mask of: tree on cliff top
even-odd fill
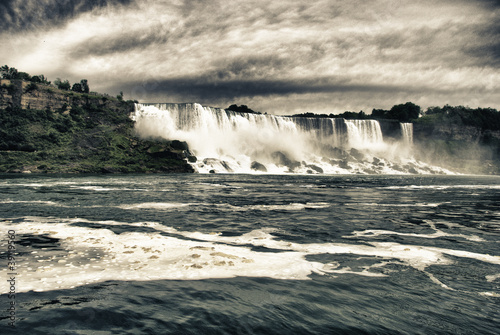
[[[89,93],[90,89],[89,90],[88,80],[86,79],[82,79],[80,82],[80,83],[82,90],[83,93]]]
[[[63,82],[60,78],[57,78],[54,82],[58,89],[65,90],[69,90],[71,89],[71,85],[68,80],[64,80]]]
[[[88,81],[87,79],[83,79],[79,82],[81,83],[76,83],[73,85],[71,90],[75,92],[82,93],[89,93],[90,89],[89,88]]]
[[[421,112],[420,106],[416,105],[411,102],[407,102],[404,104],[395,105],[389,110],[377,109],[373,109],[371,115],[376,118],[388,119],[392,119],[397,120],[401,122],[408,122],[412,120],[416,119],[420,116]]]
[[[237,112],[250,113],[257,114],[261,114],[260,112],[256,112],[251,109],[246,105],[236,106],[238,105],[234,104],[225,109],[228,110]]]
[[[0,72],[3,79],[16,80],[21,80],[30,81],[34,83],[40,83],[49,85],[50,83],[44,75],[37,75],[32,77],[28,73],[24,72],[19,72],[16,68],[7,66],[8,65],[3,65],[5,66],[0,67]]]

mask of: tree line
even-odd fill
[[[16,68],[5,65],[0,68],[0,74],[3,79],[16,80],[22,80],[31,82],[30,88],[34,88],[37,83],[51,85],[51,82],[43,74],[39,75],[32,76],[28,73],[19,71]],[[55,86],[60,89],[80,93],[90,93],[90,88],[87,79],[83,79],[78,83],[74,83],[72,86],[68,80],[62,80],[58,77],[54,82]]]
[[[473,108],[462,106],[454,106],[446,105],[442,107],[429,107],[425,112],[423,116],[417,120],[418,123],[427,124],[454,124],[460,126],[470,126],[482,129],[483,130],[500,130],[500,113],[498,110],[491,108]]]
[[[363,111],[357,112],[347,111],[343,113],[339,114],[320,114],[308,113],[296,114],[292,116],[299,117],[326,117],[333,118],[356,119],[385,119],[396,120],[400,122],[410,122],[418,118],[422,113],[420,106],[416,105],[411,102],[406,102],[405,104],[401,104],[395,105],[389,110],[377,109],[373,109],[371,115],[367,114]]]
[[[492,108],[473,108],[462,106],[453,106],[447,105],[440,107],[435,106],[422,110],[420,106],[410,102],[403,104],[394,105],[390,110],[378,109],[373,109],[370,116],[362,111],[358,112],[347,111],[341,114],[321,114],[307,113],[292,115],[298,117],[323,117],[353,119],[383,119],[396,120],[400,122],[414,122],[424,124],[441,124],[446,123],[461,126],[471,126],[479,128],[483,130],[500,130],[500,112]]]
[[[49,85],[52,83],[42,74],[43,75],[38,75],[32,76],[25,72],[18,71],[16,68],[7,66],[8,65],[3,65],[5,66],[0,67],[0,73],[3,79],[6,79],[17,80],[15,79],[29,81],[33,83],[40,83]]]

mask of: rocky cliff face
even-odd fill
[[[416,122],[413,127],[414,131],[414,142],[415,152],[418,158],[431,163],[449,168],[462,173],[483,174],[500,174],[500,131],[484,130],[478,127],[462,125],[458,125],[451,123],[436,123],[424,124]]]
[[[114,109],[119,106],[122,108],[120,101],[113,97],[106,95],[93,93],[89,94],[85,94],[62,90],[56,88],[49,85],[41,84],[33,84],[29,82],[18,80],[10,80],[2,79],[0,82],[0,109],[4,109],[8,107],[39,110],[64,111],[70,111],[73,106],[89,104],[93,104],[101,108]]]
[[[378,121],[380,125],[381,129],[384,139],[387,139],[400,140],[402,136],[400,124],[400,122],[396,120],[389,120],[379,119]]]
[[[460,126],[452,124],[422,124],[416,123],[414,126],[414,137],[416,141],[424,141],[430,138],[437,140],[454,141],[465,141],[475,143],[481,143],[484,139],[491,138],[500,139],[500,131],[483,130],[479,127],[467,126]]]
[[[145,140],[137,137],[133,128],[134,124],[130,117],[134,109],[134,103],[99,94],[84,94],[60,90],[48,85],[30,83],[17,80],[0,80],[0,172],[72,173],[193,172],[193,168],[186,162],[187,143],[185,148],[179,148],[174,141]]]

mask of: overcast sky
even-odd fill
[[[252,109],[275,114],[288,114],[301,112],[334,113],[363,110],[369,114],[373,108],[389,108],[393,105],[411,101],[424,108],[448,104],[500,108],[500,0],[418,0],[412,1],[374,0],[369,1],[303,0],[76,0],[0,0],[0,66],[5,64],[31,74],[45,74],[52,82],[58,77],[76,82],[84,78],[89,80],[91,90],[113,94],[123,91],[126,99],[136,99],[142,102],[198,102],[207,106],[226,107],[234,103],[247,105]]]

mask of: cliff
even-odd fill
[[[21,80],[14,80],[0,79],[0,110],[9,107],[16,109],[23,109],[42,110],[49,109],[53,111],[64,109],[63,110],[67,111],[71,110],[72,106],[80,106],[89,104],[89,101],[103,108],[119,108],[117,104],[119,100],[108,95],[93,92],[88,94],[77,93],[67,90],[58,89],[52,86],[38,83],[33,83]]]
[[[424,118],[415,121],[413,126],[414,136],[414,145],[417,158],[437,165],[443,166],[462,173],[481,174],[500,174],[500,130],[490,129],[477,125],[468,125],[456,119],[445,118],[439,119],[433,117],[431,120]]]
[[[61,90],[48,85],[31,83],[20,80],[0,80],[0,172],[77,173],[193,172],[192,168],[185,159],[189,152],[187,144],[176,141],[154,140],[144,140],[135,135],[132,120],[128,117],[134,109],[134,103],[109,96],[95,93],[85,94]]]

